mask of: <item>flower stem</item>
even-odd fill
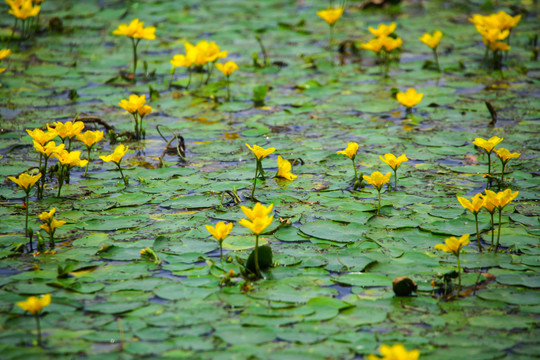
[[[457,294],[459,297],[459,295],[461,291],[461,269],[459,255],[458,253],[457,257],[458,275],[458,289]]]
[[[137,65],[138,58],[137,57],[137,47],[139,43],[140,39],[136,41],[135,40],[134,38],[131,38],[133,51],[133,76],[135,77]]]
[[[227,78],[227,101],[230,101],[230,80],[228,75]]]
[[[397,191],[397,166],[394,170],[394,191]]]
[[[378,193],[378,204],[377,215],[381,214],[380,213],[381,203],[381,191],[379,188]]]
[[[92,147],[88,147],[88,161],[83,177],[86,177],[90,162],[91,148]]]
[[[254,250],[254,254],[255,266],[256,274],[259,278],[261,277],[259,264],[258,253],[258,242],[259,236],[260,235],[256,234],[256,245]]]
[[[188,82],[186,86],[186,90],[188,89],[191,83],[192,75],[191,69],[189,68],[187,69],[188,73]]]
[[[354,157],[350,160],[352,160],[354,172],[355,174],[355,185],[358,180],[358,176],[357,169],[355,163]]]
[[[54,234],[55,230],[53,229],[52,228],[50,222],[49,224],[50,233],[49,236],[49,246],[50,250],[53,250],[55,247]]]
[[[497,240],[497,244],[496,244],[494,252],[497,253],[499,245],[500,240],[500,236],[502,220],[502,208],[499,208],[499,222],[498,229]]]
[[[37,187],[37,196],[38,200],[42,198],[42,194],[43,190],[45,173],[44,172],[42,168],[42,165],[43,153],[40,152],[40,156],[38,169],[39,169],[42,175],[41,182],[41,186],[38,182]]]
[[[491,162],[490,158],[491,154],[491,151],[487,153],[488,157],[488,174],[491,175]]]
[[[433,50],[435,61],[437,68],[438,72],[442,72],[441,71],[439,63],[438,56],[436,48],[433,48]]]
[[[506,164],[503,160],[502,163],[502,169],[501,178],[501,182],[500,186],[503,186],[504,185],[504,181],[505,167]]]
[[[223,249],[222,242],[223,241],[219,242],[220,246],[220,262],[224,261],[222,260],[223,254]]]
[[[35,317],[36,321],[37,337],[37,345],[40,347],[42,347],[41,335],[41,331],[39,318],[39,314],[36,314]]]
[[[58,191],[57,197],[60,197],[61,193],[62,185],[63,187],[64,177],[64,165],[61,165],[60,168],[59,180]]]
[[[120,165],[120,162],[118,162],[117,165],[121,174],[122,180],[123,180],[126,187],[128,186],[128,184],[127,180],[124,175],[122,169]]]
[[[480,241],[479,234],[478,217],[478,213],[475,213],[476,230],[476,239],[478,243],[479,252],[482,252],[481,239]]]
[[[334,25],[333,27],[334,24],[330,24],[332,25],[329,25],[330,29],[329,34],[329,47],[330,51],[332,50],[333,36],[334,28],[333,30]]]
[[[254,194],[256,186],[257,177],[259,168],[259,161],[257,158],[256,163],[256,169],[255,173],[254,178],[252,189],[251,198],[254,199]]]
[[[491,249],[493,249],[494,243],[494,213],[490,213],[491,217]]]
[[[27,236],[29,235],[28,230],[28,226],[29,208],[29,189],[26,193],[26,201],[25,199],[26,207],[26,214],[25,219],[26,217],[25,224],[25,236]]]

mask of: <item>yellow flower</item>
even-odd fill
[[[273,204],[271,204],[267,207],[261,204],[262,203],[257,203],[252,210],[247,207],[241,205],[241,209],[246,216],[252,221],[257,218],[261,217],[265,217],[269,215],[272,210],[273,206]]]
[[[47,223],[50,222],[54,215],[56,211],[56,208],[53,207],[49,212],[46,211],[41,213],[39,216],[40,220]]]
[[[498,12],[500,13],[485,16],[478,14],[473,15],[473,17],[468,19],[477,26],[488,28],[495,28],[501,30],[509,30],[516,26],[520,22],[521,18],[521,14],[513,17],[503,11]]]
[[[130,95],[128,100],[123,99],[119,102],[119,106],[124,109],[128,112],[133,114],[134,113],[139,111],[139,109],[143,108],[145,105],[146,100],[144,94],[140,96],[138,96],[134,94],[133,94],[131,95]]]
[[[335,152],[338,154],[342,154],[345,155],[351,159],[353,159],[356,157],[359,146],[357,143],[353,142],[349,142],[347,148],[343,150]]]
[[[482,138],[476,138],[473,142],[473,144],[477,146],[483,148],[486,153],[490,154],[495,146],[499,144],[503,139],[496,136],[494,136],[487,140],[486,140]]]
[[[418,360],[420,354],[419,350],[415,350],[407,351],[403,345],[399,344],[392,345],[394,346],[382,345],[379,351],[383,357],[381,358],[377,356],[372,354],[368,355],[368,360]]]
[[[84,128],[84,123],[80,121],[73,122],[67,121],[66,123],[56,122],[53,125],[56,127],[54,129],[60,138],[64,139],[73,137],[79,134]],[[48,126],[49,131],[51,130]]]
[[[512,193],[511,189],[507,189],[496,193],[490,190],[485,190],[487,195],[485,200],[490,203],[489,206],[492,206],[499,210],[501,210],[519,195],[519,191]]]
[[[445,244],[439,244],[435,245],[435,249],[443,250],[443,251],[452,253],[456,256],[459,256],[461,250],[463,246],[469,244],[469,234],[465,234],[458,239],[455,237],[450,237],[445,239]]]
[[[142,39],[155,40],[155,32],[156,28],[152,26],[147,26],[149,27],[144,28],[144,22],[140,22],[138,18],[132,20],[129,25],[123,24],[119,25],[117,29],[113,31],[113,35],[126,36],[137,39]]]
[[[342,15],[344,10],[342,7],[340,7],[334,8],[330,7],[325,10],[317,11],[317,15],[324,20],[330,25],[334,25],[337,21]]]
[[[11,54],[11,50],[9,49],[1,49],[0,52],[0,60],[4,59],[5,58]]]
[[[88,147],[90,148],[91,147],[102,139],[104,135],[103,131],[91,131],[89,130],[84,133],[77,134],[77,139],[83,143]]]
[[[62,220],[57,220],[53,218],[48,222],[45,224],[40,225],[41,230],[42,229],[48,234],[54,233],[56,229],[57,228],[65,224],[66,224],[66,222]]]
[[[40,6],[38,5],[34,6],[32,0],[24,0],[20,1],[7,1],[10,7],[9,13],[21,20],[25,20],[30,17],[33,17],[38,15],[40,11]]]
[[[403,105],[407,107],[407,108],[411,108],[415,106],[420,103],[422,99],[424,94],[422,93],[417,93],[416,89],[410,88],[404,93],[399,91],[396,95],[397,100]]]
[[[58,135],[58,134],[54,129],[48,128],[49,130],[45,132],[38,128],[35,129],[31,131],[27,129],[26,131],[33,139],[35,141],[41,145],[45,145],[46,144]]]
[[[49,142],[44,146],[34,140],[33,143],[35,149],[40,152],[48,158],[53,154],[59,153],[60,152],[64,149],[65,145],[63,144],[56,146],[56,143],[53,141]]]
[[[203,40],[197,43],[196,47],[198,52],[204,55],[206,62],[213,62],[221,58],[225,58],[229,53],[226,51],[221,51],[218,45],[214,42],[208,42]]]
[[[378,171],[374,171],[371,176],[363,175],[363,179],[373,186],[379,191],[381,191],[383,185],[389,182],[391,175],[390,171],[385,175]]]
[[[369,30],[374,36],[379,37],[385,37],[391,34],[395,31],[396,25],[396,23],[391,23],[390,25],[380,24],[379,25],[376,29],[370,26]]]
[[[510,50],[511,46],[506,43],[501,41],[494,41],[496,42],[491,42],[485,45],[488,45],[492,51],[506,51]]]
[[[123,157],[127,152],[129,147],[126,147],[122,144],[121,144],[117,146],[112,154],[105,156],[100,156],[101,159],[106,162],[111,162],[111,161],[117,164],[119,164],[121,161]]]
[[[478,32],[482,35],[484,44],[489,45],[490,43],[506,39],[509,35],[509,30],[503,30],[496,28],[489,28],[477,25],[476,28]]]
[[[469,210],[470,211],[474,214],[478,214],[484,205],[484,199],[483,199],[481,194],[479,193],[472,197],[471,201],[463,197],[456,196],[459,202],[464,208]]]
[[[22,302],[17,302],[17,306],[18,306],[24,310],[29,312],[34,315],[39,314],[43,308],[49,305],[51,301],[51,294],[46,294],[40,297],[31,296],[26,300]]]
[[[265,216],[261,217],[258,217],[250,221],[246,219],[241,219],[238,223],[249,229],[254,233],[258,235],[262,233],[271,223],[273,219],[273,216]]]
[[[229,77],[234,71],[238,69],[238,67],[236,63],[232,61],[228,61],[226,64],[216,63],[216,67],[226,76]]]
[[[400,47],[403,43],[402,39],[398,37],[397,38],[387,37],[383,37],[379,38],[382,43],[382,45],[388,53],[389,52]]]
[[[272,147],[272,148],[265,149],[257,145],[253,145],[253,147],[246,143],[245,145],[252,151],[258,160],[262,160],[263,159],[267,156],[275,151],[275,148]]]
[[[189,58],[188,56],[181,54],[177,54],[179,55],[174,55],[172,60],[170,60],[170,64],[171,63],[173,67],[190,67],[194,62],[194,58]]]
[[[493,201],[490,200],[490,194],[488,193],[485,194],[487,195],[483,195],[481,194],[483,202],[483,206],[492,216],[497,209],[497,208],[493,202]],[[491,191],[492,194],[496,194],[495,193]]]
[[[500,13],[494,14],[498,17],[499,21],[499,27],[502,29],[509,29],[509,30],[516,26],[520,22],[522,15],[520,14],[513,17],[503,11],[498,12]]]
[[[510,153],[510,151],[508,149],[504,148],[499,148],[501,149],[496,149],[495,152],[499,157],[503,163],[504,164],[505,164],[510,160],[516,158],[517,158],[522,154],[520,153],[514,152],[516,153]]]
[[[383,46],[383,41],[379,38],[373,38],[367,43],[363,43],[361,44],[361,48],[368,50],[370,50],[376,53],[380,52]]]
[[[288,160],[284,159],[280,156],[278,156],[277,160],[278,170],[276,176],[277,177],[285,178],[285,179],[289,180],[293,180],[297,178],[297,175],[292,174],[291,172],[292,166],[290,162]]]
[[[438,30],[435,30],[432,35],[428,33],[423,34],[419,39],[421,41],[433,49],[437,48],[442,38],[442,32]]]
[[[228,235],[231,231],[233,227],[233,223],[225,223],[220,221],[216,224],[215,228],[209,225],[205,225],[206,228],[211,235],[213,235],[216,240],[221,243]]]
[[[12,177],[12,176],[7,178],[11,180],[21,187],[24,191],[28,193],[39,179],[41,178],[41,172],[36,175],[32,176],[28,174],[24,173],[21,173],[18,178]]]
[[[396,158],[396,156],[392,154],[388,153],[389,154],[384,154],[384,158],[381,156],[379,156],[380,160],[381,160],[387,164],[395,171],[398,169],[402,162],[408,161],[408,159],[404,153],[400,156]]]
[[[81,160],[80,157],[81,152],[79,151],[72,151],[70,152],[66,150],[62,150],[54,155],[59,161],[62,165],[66,165],[70,168],[77,166],[84,167],[88,164],[88,160]]]
[[[152,108],[148,105],[144,105],[138,109],[138,112],[141,117],[141,118],[145,116],[151,112],[152,110]]]
[[[185,42],[184,44],[186,51],[187,56],[190,60],[193,63],[198,66],[201,66],[207,63],[207,58],[206,54],[204,50],[201,46],[197,46],[192,44],[188,42]]]

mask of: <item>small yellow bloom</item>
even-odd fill
[[[229,234],[231,231],[233,227],[233,223],[225,223],[220,221],[216,224],[215,228],[209,225],[205,225],[206,228],[211,235],[213,235],[216,240],[221,243]]]
[[[27,129],[26,132],[37,142],[41,145],[45,145],[46,144],[58,135],[58,134],[55,129],[47,128],[50,129],[46,132],[42,131],[41,129],[37,128],[33,130],[32,131]]]
[[[65,224],[66,224],[66,222],[62,220],[57,220],[53,218],[53,219],[48,222],[44,224],[40,225],[41,230],[42,229],[48,234],[54,233],[56,229],[57,228]]]
[[[64,139],[73,137],[79,134],[83,130],[85,126],[83,122],[79,121],[72,122],[70,121],[65,122],[67,123],[57,122],[53,124],[55,127],[54,129],[60,138]],[[49,131],[52,130],[48,126]]]
[[[382,46],[384,47],[387,52],[391,52],[393,50],[402,46],[403,42],[401,38],[399,37],[395,38],[389,37],[381,37],[380,40],[382,42]]]
[[[14,182],[21,187],[24,191],[28,193],[39,179],[41,178],[41,172],[36,175],[32,176],[28,174],[24,173],[21,173],[18,178],[13,177],[11,176],[7,178]]]
[[[382,42],[380,38],[373,38],[367,43],[363,43],[359,46],[361,46],[361,48],[372,51],[376,53],[379,53],[383,47],[383,40]]]
[[[207,63],[207,58],[206,54],[204,50],[201,46],[197,46],[200,44],[194,45],[188,42],[184,42],[184,46],[186,50],[187,58],[189,58],[195,65],[200,66],[201,66]]]
[[[241,225],[251,230],[252,230],[253,233],[258,235],[262,233],[271,223],[273,219],[273,216],[265,216],[261,217],[257,217],[251,221],[250,221],[246,219],[241,219],[239,222]]]
[[[442,32],[438,30],[435,30],[432,35],[428,33],[423,34],[419,39],[421,41],[433,49],[437,48],[442,38]]]
[[[490,190],[485,190],[487,195],[485,200],[491,204],[488,205],[497,208],[495,209],[501,210],[519,195],[519,191],[512,193],[511,189],[507,189],[496,193]]]
[[[38,5],[34,6],[32,0],[25,0],[17,1],[9,0],[5,1],[10,5],[9,13],[19,19],[24,20],[28,19],[29,17],[33,17],[38,15],[40,11],[40,6]]]
[[[290,162],[288,160],[284,159],[280,156],[278,156],[277,163],[278,167],[278,171],[277,172],[276,177],[279,177],[284,178],[288,180],[293,180],[297,178],[297,175],[292,174],[291,172],[292,166]]]
[[[133,94],[131,95],[130,95],[128,100],[123,99],[119,102],[119,106],[124,109],[128,112],[133,114],[137,112],[144,107],[146,102],[145,95],[138,96],[134,94]],[[150,110],[151,112],[151,107]]]
[[[506,43],[501,41],[496,41],[494,42],[490,42],[487,44],[485,45],[488,45],[492,51],[506,51],[510,50],[511,46]]]
[[[391,23],[390,25],[380,24],[379,25],[376,29],[370,26],[369,30],[374,36],[379,37],[386,37],[394,32],[396,28],[396,23]]]
[[[439,244],[435,245],[435,249],[443,250],[443,251],[452,253],[456,256],[459,256],[461,250],[463,246],[469,244],[469,234],[465,234],[458,239],[455,237],[450,237],[445,239],[445,244]]]
[[[129,147],[126,147],[122,144],[121,144],[117,146],[112,154],[105,156],[100,156],[101,159],[106,162],[111,162],[111,161],[117,164],[119,164],[121,161],[123,157],[127,152]]]
[[[481,194],[479,193],[472,197],[471,201],[463,197],[456,196],[459,202],[464,208],[469,210],[470,211],[474,214],[478,214],[484,205],[484,199],[483,199]]]
[[[63,144],[56,146],[56,143],[53,141],[49,142],[44,146],[34,140],[33,143],[35,149],[40,152],[48,158],[52,155],[55,154],[59,153],[63,150],[64,150],[65,145]]]
[[[232,61],[228,61],[226,64],[216,63],[216,67],[226,76],[229,77],[233,72],[239,68],[236,63]]]
[[[22,302],[17,302],[17,306],[18,306],[24,310],[30,312],[31,314],[36,315],[40,313],[44,307],[50,305],[51,299],[51,294],[46,294],[40,297],[31,296],[26,300]]]
[[[77,139],[83,143],[89,148],[96,144],[98,142],[102,139],[104,135],[103,131],[91,131],[89,130],[84,133],[77,134]]]
[[[516,153],[510,153],[510,151],[508,149],[504,148],[499,148],[501,149],[496,149],[495,152],[499,157],[503,163],[504,164],[505,164],[510,160],[516,158],[517,158],[522,154],[520,153],[514,152]]]
[[[119,25],[117,29],[113,31],[113,35],[126,36],[137,39],[142,39],[155,40],[155,34],[156,28],[152,26],[147,26],[149,27],[144,28],[144,22],[140,22],[138,18],[132,20],[129,25],[123,24]]]
[[[262,160],[263,159],[270,154],[274,152],[275,152],[275,148],[271,148],[265,149],[257,145],[253,145],[253,147],[246,143],[245,145],[252,151],[258,160]]]
[[[495,146],[499,144],[503,139],[496,136],[494,136],[487,140],[486,140],[482,138],[476,138],[473,142],[473,144],[477,146],[483,148],[486,153],[490,154]]]
[[[218,45],[214,42],[208,42],[203,40],[197,43],[196,48],[199,53],[204,57],[206,62],[214,62],[220,58],[224,58],[228,55],[228,51],[221,51]]]
[[[172,60],[170,60],[171,65],[175,68],[180,67],[188,67],[188,68],[194,63],[194,59],[191,59],[185,55],[181,54],[176,54],[178,55],[174,55]]]
[[[5,58],[11,54],[11,50],[9,49],[1,49],[0,52],[0,60],[4,59]]]
[[[59,161],[62,165],[66,165],[70,168],[77,166],[84,167],[88,164],[88,160],[81,160],[80,158],[81,152],[79,151],[72,151],[70,152],[66,150],[62,150],[54,155]]]
[[[492,215],[494,214],[497,209],[493,201],[491,201],[489,192],[485,195],[483,195],[481,194],[483,202],[483,207]],[[492,192],[490,193],[494,194],[496,193]]]
[[[371,176],[363,175],[363,179],[373,186],[380,192],[383,186],[383,185],[389,182],[391,175],[390,171],[385,175],[378,171],[374,171]]]
[[[388,153],[389,154],[384,154],[384,158],[381,156],[379,156],[380,160],[381,160],[387,164],[395,171],[398,169],[402,162],[404,162],[408,161],[408,159],[405,154],[403,154],[396,158],[396,156],[392,154]]]
[[[399,91],[396,95],[397,100],[403,105],[407,107],[407,108],[411,108],[415,106],[420,103],[422,99],[424,94],[422,93],[417,93],[417,92],[414,88],[410,88],[404,93]]]
[[[253,209],[243,206],[241,206],[241,209],[246,216],[251,220],[253,221],[255,219],[259,217],[265,217],[269,215],[272,210],[273,206],[273,204],[271,204],[267,207],[261,204],[262,203],[257,203],[254,207]]]
[[[335,152],[338,154],[342,154],[345,155],[351,159],[355,160],[353,159],[356,157],[359,146],[358,143],[353,142],[349,142],[347,148],[343,150]]]
[[[396,344],[392,346],[386,345],[382,345],[379,350],[383,357],[381,358],[377,356],[372,354],[368,355],[368,360],[418,360],[420,354],[420,350],[415,350],[407,351],[405,347],[401,344]]]
[[[332,8],[334,7],[330,7],[325,10],[317,11],[317,15],[324,20],[331,26],[333,26],[342,15],[344,10],[342,7]]]
[[[41,213],[39,216],[40,220],[44,222],[50,222],[54,215],[56,211],[56,208],[53,207],[49,212],[46,211]]]

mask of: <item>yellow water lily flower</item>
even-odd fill
[[[30,193],[29,192],[36,183],[41,177],[41,173],[37,173],[39,174],[33,176],[26,173],[21,173],[18,178],[11,176],[7,178],[14,182],[21,187],[26,193]]]
[[[498,156],[503,164],[505,164],[510,160],[516,158],[517,158],[522,154],[517,152],[511,153],[510,152],[508,149],[504,148],[499,148],[501,149],[496,149],[495,152]]]
[[[258,217],[250,221],[246,219],[240,219],[239,224],[251,230],[254,234],[259,235],[272,223],[273,217],[274,216],[266,216],[262,217]]]
[[[457,198],[460,204],[466,209],[470,211],[474,214],[478,214],[483,207],[484,205],[484,198],[483,200],[482,194],[478,193],[478,194],[474,195],[470,201],[467,199],[463,197],[457,196]]]
[[[46,211],[41,213],[39,216],[40,220],[44,222],[50,222],[54,215],[56,211],[56,208],[53,207],[49,212]]]
[[[63,150],[64,150],[65,145],[61,144],[57,146],[55,142],[53,141],[48,142],[45,146],[41,145],[41,144],[34,140],[33,143],[35,149],[44,155],[48,158],[52,156],[51,155],[59,153]]]
[[[342,154],[345,155],[351,159],[353,159],[356,157],[359,147],[358,143],[354,142],[349,142],[346,149],[339,151],[335,152],[338,154]]]
[[[44,307],[50,305],[51,301],[51,294],[46,294],[40,297],[32,296],[28,297],[25,301],[21,302],[17,302],[17,306],[21,308],[26,311],[30,312],[31,314],[36,315],[40,313]]]
[[[113,35],[125,36],[130,37],[136,39],[140,39],[155,40],[155,34],[156,28],[152,26],[147,26],[149,27],[144,28],[144,22],[139,21],[137,17],[136,19],[132,20],[128,25],[124,24],[119,25],[117,29],[113,31]]]
[[[297,178],[297,175],[295,175],[291,173],[292,167],[291,163],[288,160],[284,159],[280,156],[278,156],[277,160],[278,170],[276,176],[276,177],[280,177],[291,181]]]
[[[510,188],[496,193],[490,190],[486,190],[486,194],[487,194],[486,198],[489,203],[494,207],[501,210],[519,195],[519,190],[513,193]]]
[[[219,46],[214,42],[208,42],[204,40],[198,42],[196,46],[197,51],[204,55],[206,62],[214,62],[219,59],[227,57],[229,51],[221,51]]]
[[[369,42],[360,44],[361,48],[372,51],[376,53],[379,53],[382,49],[384,44],[381,38],[374,38],[369,41]]]
[[[133,94],[129,96],[128,100],[124,99],[121,100],[118,105],[122,108],[126,110],[128,112],[133,114],[134,113],[138,112],[140,108],[142,108],[145,104],[146,103],[145,94],[138,96],[134,94]]]
[[[261,217],[265,217],[269,215],[272,210],[273,206],[273,204],[271,204],[267,207],[258,202],[254,207],[255,208],[251,209],[245,206],[241,206],[241,209],[246,216],[252,221],[257,218]]]
[[[417,91],[413,88],[409,88],[405,93],[403,92],[399,92],[396,94],[396,98],[401,104],[405,106],[409,109],[415,106],[420,103],[422,99],[424,94],[422,93],[417,93]]]
[[[475,138],[473,142],[473,144],[483,149],[486,153],[490,154],[496,145],[498,145],[503,139],[496,136],[494,136],[487,140],[486,140],[482,138]]]
[[[368,355],[368,360],[418,360],[420,354],[420,350],[415,350],[407,351],[405,347],[401,344],[396,344],[391,346],[387,345],[382,345],[379,350],[383,357],[381,358],[377,356],[372,354]]]
[[[71,138],[79,134],[83,130],[85,126],[83,122],[79,121],[71,122],[73,121],[68,121],[64,123],[60,122],[55,122],[53,125],[56,127],[54,129],[58,135],[63,140],[67,138]]]
[[[129,148],[130,147],[127,147],[122,144],[121,144],[117,146],[112,154],[105,156],[100,156],[101,159],[106,162],[111,162],[111,161],[118,165],[119,165],[123,157],[127,152]]]
[[[185,55],[181,54],[176,54],[178,55],[174,55],[172,60],[170,60],[171,65],[175,68],[180,67],[187,67],[189,68],[194,63],[194,59],[191,59]]]
[[[14,16],[18,19],[25,20],[29,18],[29,17],[33,17],[38,15],[40,11],[40,5],[34,5],[32,0],[23,0],[21,1],[6,1],[10,5],[10,9],[8,12]]]
[[[55,129],[52,129],[48,127],[48,131],[46,132],[42,131],[41,129],[37,128],[33,130],[28,130],[27,128],[26,132],[32,137],[32,139],[41,145],[45,145],[46,144],[58,135],[58,134]]]
[[[83,143],[89,148],[96,144],[98,142],[102,139],[104,135],[103,131],[91,131],[89,130],[84,133],[77,134],[77,139]]]
[[[342,7],[338,7],[334,8],[329,6],[326,10],[322,10],[317,12],[316,14],[325,21],[331,26],[333,26],[339,19],[343,14],[344,10]]]
[[[66,224],[66,222],[62,220],[58,220],[53,218],[53,219],[48,222],[45,224],[40,225],[40,228],[44,230],[47,234],[51,235],[54,234],[54,233],[56,229],[57,228],[65,224]]]
[[[425,33],[418,39],[428,46],[433,49],[437,48],[442,38],[442,32],[438,30],[435,30],[432,35],[428,33]]]
[[[0,60],[4,59],[5,58],[11,54],[11,50],[9,49],[1,49],[0,52]]]
[[[386,37],[394,32],[396,28],[396,23],[391,23],[390,25],[382,24],[383,23],[379,24],[377,28],[374,28],[370,26],[368,29],[374,36],[379,37]]]
[[[388,183],[392,174],[389,172],[385,175],[378,171],[376,171],[371,174],[371,176],[363,175],[363,179],[373,186],[380,192],[384,184]]]
[[[205,225],[206,228],[209,233],[214,236],[214,237],[217,241],[221,243],[229,234],[231,231],[233,227],[233,223],[225,223],[221,221],[216,224],[215,228],[209,225]]]
[[[274,152],[275,152],[275,148],[271,147],[272,148],[265,149],[257,145],[253,145],[253,147],[246,143],[245,145],[250,149],[258,160],[262,160],[263,159],[270,154]]]
[[[396,156],[390,153],[386,153],[388,154],[384,154],[384,158],[381,156],[379,156],[380,160],[381,160],[387,164],[395,171],[397,170],[402,163],[408,161],[409,159],[405,156],[407,155],[403,154],[396,158]]]
[[[58,159],[61,164],[69,167],[70,168],[77,166],[84,167],[88,164],[88,160],[82,160],[80,159],[81,151],[72,151],[70,152],[66,150],[62,150],[58,153],[54,154],[54,156]]]
[[[399,37],[395,38],[389,37],[383,37],[379,38],[383,46],[387,52],[391,52],[393,50],[402,46],[403,42],[401,38]]]
[[[465,234],[459,238],[453,237],[446,238],[444,244],[439,244],[435,245],[435,249],[437,249],[442,250],[446,252],[450,252],[457,256],[459,256],[462,247],[469,244],[469,239],[470,235],[469,234]]]
[[[229,77],[233,72],[239,68],[236,63],[232,61],[228,61],[226,64],[216,63],[216,67],[226,76]]]

